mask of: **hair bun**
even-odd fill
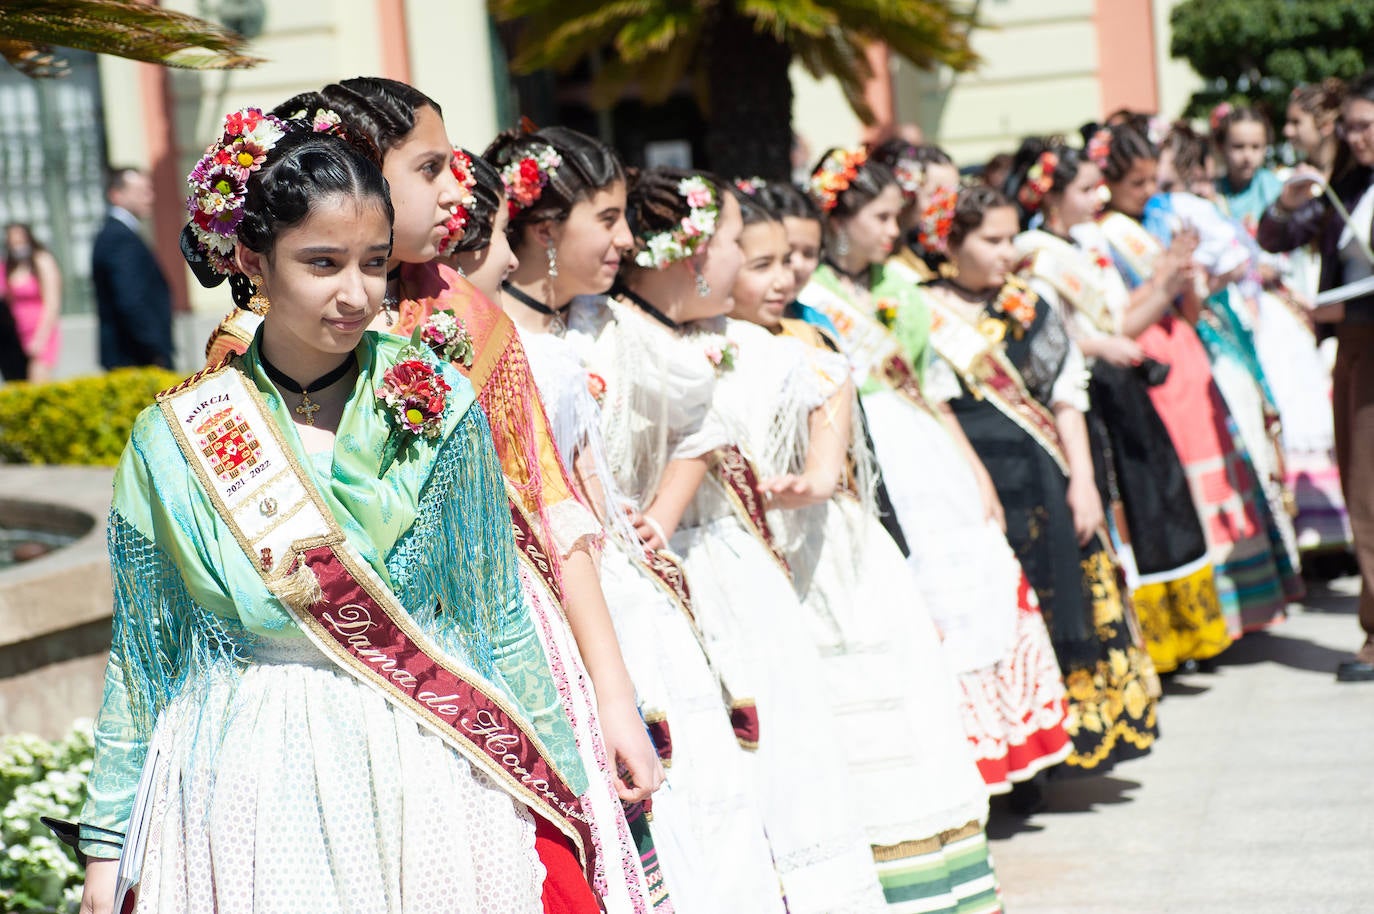
[[[217,271],[208,259],[189,222],[183,228],[179,236],[179,247],[182,255],[198,282],[205,288],[215,288],[226,280],[225,275]]]

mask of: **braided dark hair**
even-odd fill
[[[790,182],[773,181],[768,183],[757,191],[756,199],[779,219],[792,218],[820,222],[821,214],[810,196]]]
[[[1186,190],[1188,181],[1187,176],[1196,170],[1205,170],[1213,151],[1206,137],[1196,131],[1185,121],[1179,121],[1172,125],[1162,144],[1162,151],[1167,149],[1171,153],[1173,160],[1173,169],[1183,186],[1177,189]]]
[[[475,183],[471,191],[474,201],[467,206],[468,219],[462,238],[452,249],[456,252],[474,252],[489,247],[498,209],[504,197],[504,187],[499,174],[495,167],[483,157],[464,149],[460,150],[470,158]]]
[[[1263,126],[1266,138],[1266,143],[1271,143],[1273,139],[1273,129],[1269,119],[1258,110],[1249,106],[1231,107],[1219,117],[1212,129],[1212,140],[1218,149],[1224,149],[1231,126],[1240,123],[1257,123]]]
[[[690,215],[691,207],[678,189],[683,180],[697,176],[711,186],[723,208],[725,195],[733,190],[713,174],[700,171],[669,168],[653,168],[643,170],[631,169],[628,174],[630,185],[627,195],[626,216],[629,227],[634,237],[636,252],[646,249],[646,239],[662,232],[671,232],[680,226],[683,219]],[[635,265],[633,256],[623,260],[622,270],[642,268]]]
[[[1144,159],[1157,160],[1159,156],[1158,149],[1149,139],[1147,135],[1134,126],[1122,123],[1107,128],[1110,132],[1109,154],[1103,168],[1105,178],[1110,182],[1121,181],[1131,169],[1135,162]]]
[[[1028,226],[1030,218],[1043,207],[1043,199],[1052,194],[1060,194],[1076,180],[1083,165],[1087,160],[1084,151],[1065,145],[1062,137],[1033,137],[1025,137],[1013,157],[1012,167],[1002,190],[1006,198],[1017,206],[1023,227]],[[1047,153],[1054,157],[1055,165],[1048,175],[1041,176],[1048,179],[1044,188],[1027,189],[1027,181],[1030,173]]]
[[[388,187],[377,164],[354,144],[337,136],[304,128],[287,133],[269,151],[260,169],[251,174],[246,184],[243,216],[235,232],[238,241],[254,253],[269,254],[281,232],[306,220],[314,204],[339,195],[361,200],[368,199],[381,203],[390,224],[395,218]],[[226,278],[211,267],[188,225],[181,234],[180,248],[198,282],[209,289],[215,287]],[[229,277],[234,303],[244,308],[255,290],[248,278],[237,272]]]
[[[374,146],[379,161],[392,149],[401,143],[415,127],[416,113],[420,108],[430,107],[442,118],[442,110],[437,102],[416,88],[400,81],[379,77],[355,77],[326,85],[319,91],[298,94],[278,105],[273,113],[286,119],[303,110],[312,113],[317,108],[333,110],[342,120],[345,131],[365,139]]]
[[[625,168],[613,150],[599,140],[567,127],[551,126],[529,133],[517,130],[504,131],[488,146],[483,155],[498,171],[510,164],[535,153],[541,146],[551,147],[563,161],[552,173],[533,204],[513,214],[508,231],[513,244],[519,241],[528,225],[545,220],[561,221],[566,219],[575,204],[616,183],[626,181]]]
[[[740,206],[742,219],[744,226],[770,222],[781,222],[782,217],[766,204],[762,195],[771,183],[758,177],[748,179],[736,179],[732,184],[730,191]]]
[[[999,190],[986,185],[976,185],[959,190],[948,238],[948,245],[951,250],[955,247],[961,245],[966,238],[981,226],[989,210],[1005,207],[1013,207],[1011,201]]]
[[[853,215],[881,194],[887,186],[899,186],[893,168],[870,155],[855,171],[855,175],[848,187],[837,195],[835,204],[828,214],[830,218],[846,218]],[[821,171],[830,155],[840,150],[836,147],[827,150],[817,161],[813,175]]]

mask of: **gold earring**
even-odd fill
[[[259,274],[255,274],[249,278],[255,290],[248,302],[247,308],[259,316],[265,316],[271,308],[271,301],[263,289],[263,277]]]

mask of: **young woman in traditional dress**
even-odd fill
[[[898,236],[896,214],[903,204],[895,176],[886,166],[866,158],[862,150],[840,150],[822,160],[811,188],[828,221],[827,259],[800,294],[801,301],[826,315],[835,325],[870,422],[874,451],[910,549],[909,562],[921,595],[943,637],[945,658],[959,677],[965,730],[979,767],[992,793],[1005,793],[1065,758],[1071,748],[1065,732],[1064,689],[1036,599],[999,528],[1002,510],[993,485],[953,417],[941,405],[948,392],[925,385],[929,315],[908,271],[888,260]],[[1017,793],[1018,805],[1027,810],[1038,804],[1038,789],[1028,786]],[[847,251],[840,258],[835,241],[841,231],[847,234]]]
[[[726,427],[715,407],[717,376],[733,367],[736,348],[718,332],[741,261],[739,203],[712,178],[697,172],[652,170],[641,173],[629,191],[627,210],[635,241],[634,260],[622,266],[621,283],[608,298],[582,299],[575,305],[571,333],[590,370],[606,380],[601,425],[617,487],[633,502],[640,538],[654,550],[669,544],[683,559],[707,652],[735,701],[755,700],[758,718],[756,769],[764,821],[789,912],[878,911],[884,903],[832,715],[817,652],[799,621],[805,617],[792,589],[785,559],[773,538],[753,468],[740,450],[741,436]]]
[[[437,104],[410,85],[380,78],[355,78],[286,101],[279,110],[331,108],[343,119],[343,127],[371,142],[381,153],[383,170],[396,201],[395,240],[388,271],[388,294],[373,329],[410,339],[417,331],[470,380],[492,425],[495,445],[502,462],[521,559],[519,577],[586,766],[594,774],[586,801],[602,863],[593,886],[609,911],[641,913],[666,900],[658,877],[648,877],[621,804],[641,802],[662,782],[664,773],[639,715],[591,554],[602,535],[600,524],[576,496],[566,476],[514,324],[458,273],[438,262],[439,247],[461,219],[476,178],[454,157]]]
[[[1001,911],[984,833],[988,795],[963,729],[954,677],[942,652],[940,639],[902,553],[880,524],[873,505],[871,457],[858,416],[854,386],[844,357],[827,346],[814,326],[782,317],[793,290],[783,223],[748,196],[741,194],[743,265],[731,290],[732,311],[725,333],[738,347],[734,369],[721,377],[717,400],[724,419],[744,431],[744,443],[761,473],[770,522],[789,562],[811,636],[820,652],[832,709],[842,728],[865,739],[845,741],[851,776],[891,908],[908,911],[916,898],[927,912]],[[908,786],[896,794],[888,788],[896,782]]]
[[[501,302],[517,325],[563,459],[581,493],[602,519],[608,534],[600,560],[601,580],[643,715],[670,770],[669,782],[653,799],[653,836],[677,914],[765,914],[784,910],[762,822],[750,754],[736,739],[720,682],[707,659],[693,619],[691,588],[678,560],[664,549],[648,552],[633,522],[634,504],[619,490],[601,427],[600,402],[607,394],[606,381],[586,369],[558,314],[577,296],[602,295],[609,290],[615,271],[606,267],[631,245],[624,219],[625,185],[598,187],[577,162],[608,159],[614,154],[597,141],[576,131],[560,130],[504,134],[485,153],[500,173],[515,175],[520,162],[552,150],[564,162],[557,192],[546,191],[536,206],[522,208],[509,224],[503,187],[490,244],[457,254],[458,262],[482,292]],[[619,229],[612,246],[582,244],[587,225],[605,217]],[[503,290],[500,260],[513,258],[505,232],[509,231],[519,260]],[[552,257],[547,253],[555,231],[560,236]]]
[[[1158,671],[1165,674],[1186,663],[1211,660],[1231,643],[1218,600],[1206,541],[1181,463],[1149,396],[1149,387],[1162,381],[1168,367],[1150,360],[1122,328],[1131,297],[1110,259],[1096,230],[1102,172],[1077,149],[1040,142],[1023,148],[1009,184],[1026,220],[1038,213],[1042,227],[1019,234],[1015,241],[1020,273],[1040,298],[1057,309],[1090,367],[1088,429],[1093,451],[1095,477],[1103,504],[1123,513],[1108,512],[1108,524],[1127,573],[1146,646]]]
[[[935,279],[936,254],[925,249],[919,233],[923,215],[938,193],[953,191],[959,187],[960,177],[958,169],[949,155],[940,147],[933,145],[915,145],[901,139],[892,139],[872,150],[873,158],[889,167],[896,178],[904,203],[899,219],[904,241],[893,256],[923,282]]]
[[[1019,226],[1016,209],[994,188],[976,187],[962,190],[947,215],[933,229],[949,254],[942,280],[920,289],[931,311],[932,375],[959,388],[949,405],[991,476],[1005,512],[1007,536],[1048,614],[1050,632],[1068,690],[1074,751],[1066,762],[1070,771],[1100,774],[1120,761],[1147,753],[1156,738],[1157,678],[1137,631],[1134,615],[1119,589],[1119,568],[1104,536],[1104,519],[1083,412],[1087,409],[1087,371],[1058,313],[1009,272],[1016,259],[1014,242]]]
[[[469,384],[451,367],[365,330],[381,305],[391,244],[392,207],[380,168],[323,122],[287,123],[248,108],[226,117],[223,133],[190,175],[192,221],[182,239],[195,274],[210,286],[229,276],[236,300],[266,314],[247,352],[170,390],[140,416],[117,472],[108,532],[115,601],[113,642],[80,841],[90,860],[82,910],[178,912],[312,910],[540,912],[542,894],[566,897],[562,911],[596,910],[582,867],[544,872],[535,835],[593,854],[580,799],[588,780],[519,590],[499,462]],[[124,896],[136,881],[136,905]]]
[[[1210,549],[1220,603],[1232,638],[1270,624],[1282,617],[1288,597],[1287,588],[1299,583],[1279,565],[1287,565],[1282,544],[1271,539],[1267,502],[1248,460],[1233,438],[1231,411],[1213,379],[1209,355],[1194,328],[1208,290],[1203,268],[1194,260],[1200,240],[1196,227],[1180,223],[1166,248],[1140,222],[1156,186],[1158,153],[1150,141],[1128,125],[1100,130],[1089,142],[1086,155],[1103,171],[1110,196],[1109,210],[1097,225],[1118,270],[1132,292],[1122,323],[1125,334],[1135,339],[1146,355],[1170,367],[1164,383],[1150,387],[1150,396],[1183,464]]]
[[[1322,178],[1315,169],[1298,169],[1260,222],[1258,241],[1268,251],[1283,251],[1316,241],[1321,255],[1320,290],[1329,290],[1374,275],[1374,259],[1370,252],[1371,225],[1374,221],[1374,72],[1367,73],[1350,83],[1341,108],[1340,142],[1330,182],[1330,192],[1340,203],[1339,207],[1327,196],[1313,193],[1314,183]],[[1338,347],[1333,379],[1333,410],[1337,461],[1347,503],[1362,580],[1359,616],[1366,641],[1354,658],[1341,664],[1336,676],[1343,681],[1374,681],[1374,477],[1374,440],[1367,417],[1374,408],[1374,296],[1362,295],[1315,314],[1316,319],[1336,322]]]

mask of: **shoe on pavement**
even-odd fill
[[[1351,660],[1344,661],[1339,664],[1336,673],[1337,682],[1351,682],[1374,681],[1374,636],[1371,636]]]

